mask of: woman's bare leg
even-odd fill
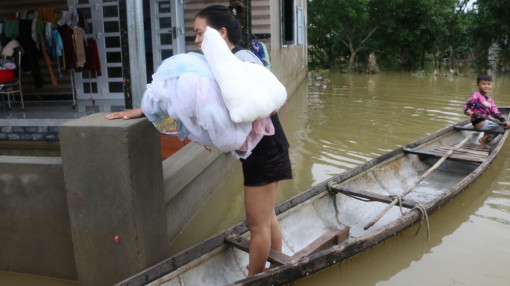
[[[282,234],[280,225],[276,217],[276,215],[273,207],[273,212],[271,226],[271,249],[273,249],[280,252],[282,251]],[[271,268],[273,268],[277,266],[278,265],[272,264],[271,263]]]
[[[282,243],[281,230],[274,211],[274,207],[278,183],[274,182],[269,184],[261,186],[245,186],[244,190],[244,194],[247,222],[250,230],[251,236],[249,254],[249,276],[252,276],[263,271],[271,248],[281,251]]]

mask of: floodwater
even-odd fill
[[[477,86],[473,77],[419,77],[406,73],[383,73],[375,75],[311,73],[309,79],[279,112],[280,119],[291,145],[290,154],[293,167],[293,180],[281,182],[277,200],[281,202],[324,180],[396,148],[416,140],[454,123],[467,118],[462,112],[462,106]],[[510,160],[510,143],[507,142],[497,159],[483,175],[461,195],[430,216],[431,239],[427,240],[425,230],[415,236],[416,226],[345,262],[298,281],[293,285],[510,285]],[[220,188],[183,231],[171,248],[176,253],[244,219],[242,172],[239,164]],[[510,106],[510,76],[496,77],[491,95],[499,106]],[[0,286],[5,279],[15,281],[6,285],[76,285],[69,281],[63,281],[15,282],[34,277],[10,276],[0,272]]]
[[[375,75],[343,74],[311,74],[308,81],[288,101],[288,105],[278,112],[291,146],[290,153],[293,169],[294,180],[281,182],[277,201],[283,201],[322,181],[380,155],[425,136],[454,123],[468,118],[462,113],[462,106],[476,88],[476,79],[471,77],[419,77],[406,73],[387,73]],[[507,142],[497,159],[483,175],[463,193],[444,207],[430,216],[431,239],[427,240],[425,230],[415,236],[416,226],[403,233],[345,262],[298,281],[294,285],[471,285],[510,285],[510,160],[510,144]],[[242,171],[238,165],[223,185],[182,233],[173,246],[174,254],[244,219],[242,183]],[[495,77],[492,96],[498,106],[510,106],[510,76]]]

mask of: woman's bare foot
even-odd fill
[[[273,266],[271,263],[271,267],[267,268],[269,267],[265,267],[263,271],[266,271],[276,267],[278,266]],[[246,265],[246,269],[249,270],[249,265],[250,264]]]

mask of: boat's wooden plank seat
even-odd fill
[[[249,248],[250,240],[247,239],[243,237],[237,236],[229,236],[225,238],[225,242],[237,248],[246,252],[249,252]],[[275,264],[280,265],[282,265],[287,263],[292,260],[292,257],[278,251],[271,249],[269,254],[268,261]]]
[[[485,132],[490,133],[503,134],[504,132],[505,131],[493,130],[479,130],[472,127],[455,126],[454,129],[459,130],[471,131],[476,132]]]
[[[366,199],[370,201],[376,201],[386,203],[391,203],[395,200],[396,196],[388,196],[362,190],[355,190],[349,187],[345,186],[340,186],[336,185],[331,187],[335,191],[339,192],[343,194],[357,198],[361,198]],[[414,208],[418,203],[411,200],[402,199],[402,206],[408,208]]]
[[[349,238],[350,228],[345,226],[342,230],[335,228],[330,229],[329,231],[325,233],[320,237],[300,251],[296,253],[291,258],[294,259],[308,256],[330,247],[339,243]]]
[[[473,164],[481,164],[487,159],[489,155],[490,147],[486,146],[470,144],[467,144],[454,151],[454,152],[448,159],[461,161]],[[442,146],[431,150],[421,150],[409,148],[404,148],[404,152],[412,154],[416,154],[422,156],[437,157],[439,158],[445,155],[453,146]]]
[[[317,239],[313,242],[300,251],[291,256],[285,254],[275,250],[271,249],[268,259],[269,262],[279,265],[285,264],[297,258],[305,257],[318,252],[341,242],[345,240],[349,237],[349,227],[346,227],[341,230],[336,228],[332,228]],[[250,240],[243,237],[237,236],[229,236],[225,238],[225,242],[233,246],[246,252],[249,252],[249,248]]]

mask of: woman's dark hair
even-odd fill
[[[489,75],[479,75],[477,78],[477,84],[481,82],[479,81],[492,81],[492,77]]]
[[[240,45],[242,41],[242,36],[239,18],[241,14],[243,14],[245,10],[245,7],[243,3],[239,1],[233,1],[230,6],[216,5],[212,5],[205,8],[200,11],[196,16],[202,18],[206,19],[208,25],[214,29],[219,30],[224,27],[227,29],[228,39],[235,45]]]

